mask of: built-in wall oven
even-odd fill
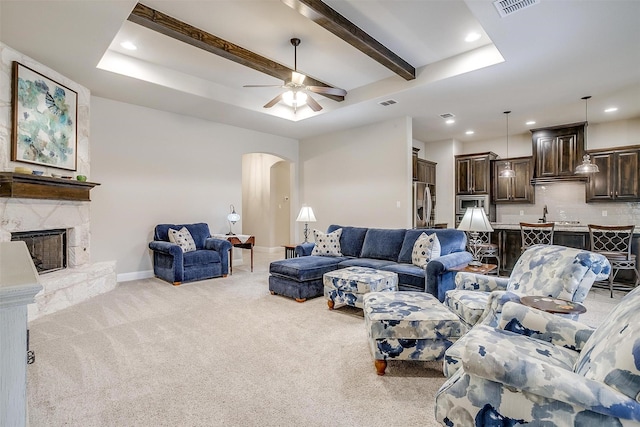
[[[456,227],[461,221],[467,208],[472,207],[479,207],[483,208],[490,220],[492,220],[493,214],[492,206],[490,202],[490,195],[457,195],[455,201],[455,215]]]

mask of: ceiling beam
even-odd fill
[[[128,20],[149,29],[196,47],[256,70],[271,76],[285,81],[291,78],[293,70],[285,66],[234,44],[193,26],[140,3],[137,3],[129,16]],[[334,87],[311,77],[307,75],[305,82],[308,86]],[[338,101],[343,101],[345,96],[322,94],[328,98]]]
[[[281,0],[286,4],[303,15],[339,37],[406,80],[411,80],[415,79],[415,68],[368,34],[363,30],[326,4],[320,0]]]

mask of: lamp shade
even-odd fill
[[[298,216],[296,220],[298,222],[316,222],[316,219],[313,211],[311,207],[303,206],[300,211]]]
[[[457,229],[462,231],[479,232],[492,232],[493,229],[485,213],[483,208],[475,207],[471,208],[467,208],[467,209]]]

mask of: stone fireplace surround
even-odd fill
[[[54,229],[67,229],[67,268],[38,276],[39,280],[44,289],[35,296],[35,304],[28,305],[28,317],[30,321],[46,314],[52,313],[113,289],[116,285],[116,261],[92,262],[90,254],[90,202],[46,199],[8,198],[2,197],[0,201],[0,241],[10,241],[12,232],[35,231]],[[78,92],[77,143],[77,169],[75,173],[90,177],[89,135],[90,121],[90,93],[88,89],[0,42],[0,171],[13,171],[16,166],[29,166],[33,169],[42,170],[45,174],[60,173],[58,169],[10,161],[11,145],[11,96],[12,62],[17,61]]]

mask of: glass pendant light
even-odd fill
[[[582,164],[578,165],[575,170],[575,174],[590,174],[599,172],[599,168],[595,163],[591,163],[590,156],[589,154],[585,153]],[[587,148],[588,119],[588,111],[587,106],[588,100],[592,96],[587,96],[580,98],[585,100],[585,122],[584,141],[585,151]]]
[[[505,160],[503,169],[499,173],[499,178],[511,178],[516,176],[515,171],[510,168],[510,162],[506,161]],[[508,152],[509,146],[509,135],[508,120],[508,116],[512,111],[505,111],[504,113],[506,117],[506,147],[507,145],[506,155],[507,159],[509,156]]]

